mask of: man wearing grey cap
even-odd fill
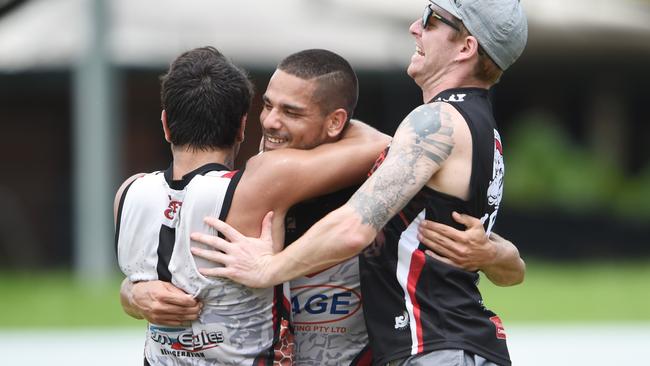
[[[426,248],[418,235],[418,227],[424,219],[459,227],[454,221],[460,213],[480,218],[486,232],[490,233],[495,222],[502,195],[504,174],[503,149],[487,92],[523,52],[527,37],[527,21],[518,0],[432,0],[426,6],[422,17],[411,24],[410,31],[415,40],[415,49],[407,72],[422,89],[424,104],[413,110],[401,123],[388,150],[379,159],[373,173],[345,205],[329,214],[280,253],[273,254],[268,241],[243,236],[224,223],[215,220],[209,221],[230,241],[193,233],[193,238],[214,247],[220,251],[197,251],[193,253],[225,265],[200,271],[205,275],[223,276],[253,287],[268,287],[308,273],[316,272],[360,253],[361,285],[365,316],[373,354],[373,363],[379,365],[510,365],[505,331],[499,317],[485,307],[477,285],[479,277],[477,272],[453,266],[434,255],[425,255]],[[264,231],[268,237],[270,226],[266,221]]]

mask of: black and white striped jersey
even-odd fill
[[[145,357],[151,365],[265,365],[272,361],[274,343],[277,339],[279,327],[274,289],[252,289],[225,279],[203,277],[196,268],[216,265],[191,254],[190,247],[204,245],[190,240],[191,232],[217,233],[203,222],[204,217],[211,216],[225,220],[242,171],[230,171],[221,164],[208,164],[189,173],[180,180],[172,181],[172,167],[164,172],[150,173],[133,181],[124,192],[119,204],[116,232],[117,255],[120,268],[131,281],[163,280],[169,282],[202,301],[204,305],[199,319],[182,327],[171,327],[149,324],[145,346]]]

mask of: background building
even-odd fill
[[[4,203],[0,215],[0,265],[15,268],[40,266],[67,267],[88,262],[87,273],[112,271],[111,197],[121,181],[135,172],[166,168],[170,155],[159,126],[160,105],[158,77],[178,53],[197,46],[213,45],[250,71],[261,94],[277,62],[290,53],[307,48],[328,48],[348,58],[359,74],[361,90],[356,116],[391,134],[408,111],[422,102],[418,88],[404,72],[415,46],[407,26],[421,14],[424,1],[360,0],[280,1],[128,0],[3,0],[0,9],[0,107],[4,137],[0,150],[4,178],[0,183]],[[529,42],[524,54],[492,92],[507,154],[506,196],[496,229],[517,243],[524,256],[576,259],[650,255],[650,123],[645,109],[650,103],[650,1],[523,0],[530,21]],[[258,145],[259,94],[253,107],[242,157],[250,156]]]

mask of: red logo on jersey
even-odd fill
[[[167,219],[172,220],[177,212],[180,208],[182,206],[182,202],[178,201],[172,200],[171,196],[168,196],[170,201],[169,204],[168,208],[164,211],[164,215]]]
[[[233,170],[235,171],[231,171],[223,175],[222,178],[233,178],[234,176],[238,171],[239,170]]]
[[[506,334],[501,320],[498,316],[494,316],[489,318],[489,320],[493,322],[496,328],[496,337],[499,339],[506,339]]]
[[[500,140],[497,138],[495,138],[495,147],[498,152],[502,155],[503,155],[503,149]]]

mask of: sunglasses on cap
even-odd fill
[[[431,4],[428,4],[425,8],[422,17],[422,29],[426,29],[430,19],[432,17],[451,27],[459,32],[461,31],[459,27],[451,21],[443,17],[436,12],[431,8]]]

